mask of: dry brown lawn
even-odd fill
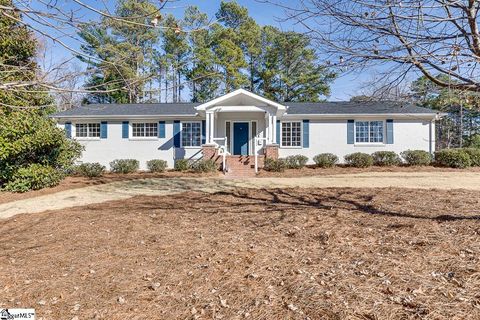
[[[480,192],[400,189],[278,189],[262,190],[240,189],[230,192],[207,194],[190,192],[166,197],[140,196],[126,200],[29,215],[21,215],[0,222],[0,307],[35,307],[39,319],[200,319],[480,319]]]

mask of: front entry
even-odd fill
[[[249,155],[249,122],[235,122],[233,128],[233,155]]]

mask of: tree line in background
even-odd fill
[[[118,17],[130,18],[128,23],[104,15],[99,23],[95,22],[83,25],[80,35],[86,43],[80,48],[85,54],[78,57],[87,64],[89,75],[85,87],[92,91],[85,98],[86,103],[180,102],[184,101],[203,102],[242,87],[276,101],[317,101],[330,93],[329,85],[336,75],[320,62],[308,36],[290,31],[282,31],[272,26],[260,26],[250,17],[247,9],[234,2],[222,1],[214,21],[194,6],[187,8],[182,19],[178,19],[171,15],[162,15],[150,0],[119,0],[114,13]],[[150,24],[162,26],[162,28],[148,28]]]

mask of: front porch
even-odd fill
[[[199,106],[196,108],[200,115],[205,115],[205,143],[202,147],[203,157],[207,159],[213,159],[224,166],[223,170],[239,169],[237,163],[247,158],[249,162],[255,162],[257,167],[263,166],[263,157],[278,158],[278,133],[277,119],[284,115],[286,111],[286,107],[277,103],[241,89]],[[226,163],[226,157],[230,157],[230,161]],[[247,164],[241,168],[248,168]]]

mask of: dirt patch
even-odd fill
[[[89,178],[77,176],[70,176],[61,181],[59,185],[54,187],[22,193],[0,192],[0,204],[19,200],[32,198],[55,193],[67,190],[82,188],[90,186],[101,185],[121,181],[128,181],[141,179],[164,178],[195,177],[216,177],[220,174],[215,173],[213,174],[201,174],[189,172],[183,172],[169,171],[164,173],[153,173],[143,172],[128,174],[118,174],[108,173],[101,177]]]
[[[471,172],[476,173],[480,173],[480,167],[473,167],[464,169],[448,168],[429,166],[394,166],[388,167],[374,166],[367,168],[355,168],[341,165],[330,168],[319,168],[312,166],[308,166],[301,169],[288,169],[283,172],[276,172],[260,171],[258,175],[260,177],[299,177],[316,176],[335,175],[346,174],[371,173],[387,172],[400,173],[404,172],[409,173],[415,172],[416,173],[420,172],[431,173],[442,172],[453,173],[457,172],[462,173]]]
[[[191,192],[165,197],[140,196],[126,200],[31,215],[22,215],[2,221],[0,228],[0,306],[36,307],[38,317],[46,319],[127,319],[190,319],[435,319],[480,319],[480,263],[480,192],[470,191],[388,189],[246,189],[210,194]]]

